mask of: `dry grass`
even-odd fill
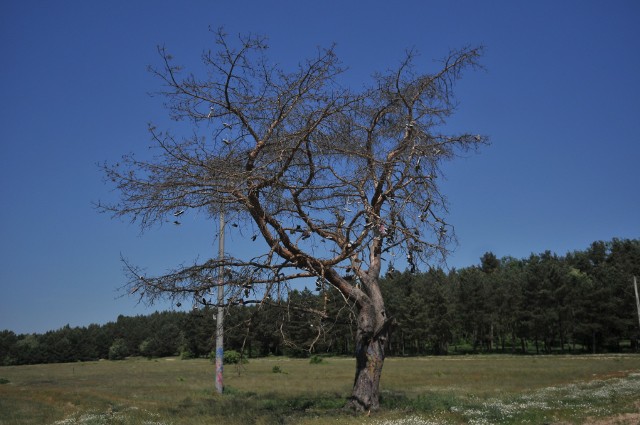
[[[542,357],[487,356],[387,359],[382,381],[383,411],[371,417],[351,416],[338,409],[350,392],[355,365],[353,359],[331,358],[312,366],[308,360],[273,358],[253,360],[238,371],[234,366],[225,366],[225,382],[227,393],[223,397],[213,394],[214,367],[206,360],[181,361],[176,359],[109,361],[67,364],[0,367],[0,378],[10,382],[0,385],[0,425],[43,424],[109,424],[138,425],[223,423],[228,424],[252,424],[290,423],[316,425],[327,423],[397,425],[525,423],[589,423],[617,417],[621,422],[639,413],[636,403],[640,393],[640,355]],[[282,373],[274,373],[275,365]]]

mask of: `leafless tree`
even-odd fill
[[[375,75],[368,87],[353,91],[339,81],[344,72],[333,48],[323,49],[288,73],[267,61],[265,38],[252,36],[232,38],[220,31],[216,33],[217,49],[201,56],[206,69],[202,78],[184,72],[163,47],[159,49],[162,64],[151,71],[164,82],[162,92],[172,118],[192,124],[194,133],[184,138],[149,127],[158,154],[148,160],[126,155],[120,163],[103,165],[105,176],[117,186],[121,201],[98,208],[135,221],[144,229],[191,208],[214,216],[222,211],[266,242],[264,254],[246,259],[227,257],[181,267],[162,276],[143,276],[137,268],[127,263],[130,278],[127,288],[152,302],[158,298],[203,297],[217,285],[216,269],[230,270],[239,284],[230,289],[230,302],[263,302],[292,280],[311,277],[338,290],[354,308],[357,318],[355,383],[348,405],[361,412],[379,408],[379,384],[384,358],[384,348],[392,319],[387,315],[379,284],[383,258],[402,257],[412,269],[445,255],[453,237],[453,227],[445,221],[446,201],[438,186],[442,163],[487,141],[485,136],[474,134],[441,134],[444,122],[456,107],[452,88],[465,69],[478,67],[481,47],[451,51],[434,73],[416,70],[414,52],[409,51],[393,70]]]

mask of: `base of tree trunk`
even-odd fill
[[[358,342],[356,352],[356,374],[352,394],[344,408],[360,412],[368,412],[379,409],[379,384],[384,361],[384,339],[379,338],[375,338],[368,341]]]

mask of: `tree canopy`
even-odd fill
[[[267,46],[262,37],[240,37],[235,47],[223,32],[216,33],[219,50],[202,55],[207,71],[203,80],[177,66],[165,48],[159,48],[163,66],[151,69],[164,83],[163,93],[172,118],[191,121],[195,128],[190,136],[176,136],[149,126],[159,154],[148,161],[127,155],[120,163],[103,167],[122,195],[120,203],[100,206],[102,210],[130,218],[146,228],[180,211],[193,208],[214,215],[224,211],[267,242],[268,250],[260,257],[214,259],[158,277],[143,277],[132,268],[131,290],[142,286],[146,297],[202,294],[212,286],[209,277],[220,266],[231,267],[245,282],[269,284],[309,276],[325,279],[351,299],[361,303],[368,295],[343,277],[354,274],[360,281],[379,276],[381,253],[400,251],[414,267],[446,251],[454,232],[445,220],[446,202],[437,185],[441,162],[487,141],[485,136],[474,134],[445,135],[438,130],[454,109],[453,84],[466,68],[475,68],[482,48],[467,48],[452,52],[435,73],[418,72],[414,65],[415,53],[410,51],[395,70],[376,75],[369,87],[357,92],[342,86],[339,77],[344,71],[332,48],[322,49],[292,72],[285,72],[269,62],[264,54]]]

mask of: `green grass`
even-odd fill
[[[612,356],[481,356],[393,358],[386,359],[382,382],[382,410],[367,417],[346,413],[341,408],[350,392],[355,365],[354,360],[346,358],[325,358],[320,364],[310,364],[308,359],[269,358],[253,360],[239,368],[230,365],[225,368],[225,394],[221,397],[213,392],[214,366],[207,360],[139,359],[64,364],[0,367],[0,380],[8,382],[0,386],[0,425],[51,424],[193,425],[198,424],[353,424],[398,425],[555,423],[572,424],[593,423],[597,417],[621,418],[624,413],[640,424],[640,355],[616,355]]]

